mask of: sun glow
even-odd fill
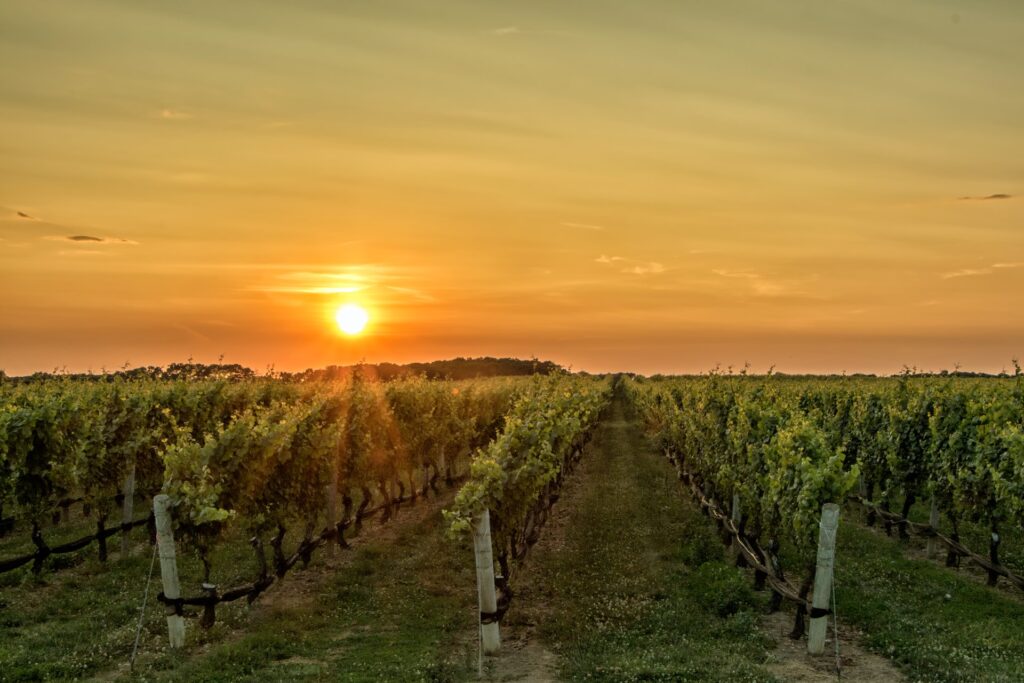
[[[369,320],[369,315],[365,309],[358,305],[354,304],[344,304],[337,309],[335,313],[335,320],[340,330],[347,335],[355,335],[362,332]]]

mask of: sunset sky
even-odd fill
[[[63,367],[80,371],[197,359],[290,369],[365,361],[413,361],[469,355],[535,356],[585,370],[694,371],[750,361],[756,371],[897,371],[903,366],[1000,370],[1024,349],[1024,3],[907,1],[767,2],[600,1],[528,2],[208,2],[3,0],[0,17],[0,367],[11,375]],[[334,309],[349,301],[366,307],[372,318],[363,335],[344,337],[333,321]]]

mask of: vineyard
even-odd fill
[[[332,671],[344,680],[585,677],[596,671],[611,681],[647,676],[669,680],[788,680],[783,669],[762,666],[786,646],[768,637],[770,616],[793,610],[783,641],[804,641],[825,680],[844,667],[840,641],[856,662],[879,658],[887,676],[935,680],[1018,680],[1024,618],[1024,378],[974,379],[952,377],[806,378],[720,374],[674,378],[550,376],[448,380],[413,377],[384,381],[360,370],[345,378],[314,381],[218,377],[64,379],[0,384],[0,622],[0,680],[68,679],[101,675],[218,680],[319,678]],[[567,658],[554,670],[516,669],[522,642],[539,640]],[[297,673],[271,673],[270,666],[295,659]],[[387,633],[403,633],[401,649]]]
[[[704,496],[726,508],[737,505],[738,535],[748,540],[788,541],[807,558],[814,553],[821,507],[827,503],[841,503],[852,496],[868,508],[869,526],[880,516],[890,534],[894,525],[903,540],[911,528],[928,537],[941,538],[948,547],[947,565],[954,566],[964,557],[987,570],[989,586],[1002,576],[1024,589],[1024,581],[1000,562],[1001,531],[1010,526],[1019,532],[1024,516],[1024,382],[1019,378],[1003,382],[968,380],[914,380],[908,375],[893,381],[848,380],[796,381],[714,376],[706,379],[629,384],[634,402],[664,450]],[[960,544],[960,526],[966,522],[989,530],[988,559]],[[917,501],[929,501],[930,526],[914,524],[907,517]],[[950,535],[937,534],[940,515],[948,520]]]

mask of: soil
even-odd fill
[[[762,629],[777,646],[765,667],[782,680],[814,683],[840,680],[849,683],[877,683],[904,681],[905,677],[897,670],[890,660],[868,651],[859,644],[862,635],[854,629],[841,624],[839,629],[840,641],[839,673],[837,675],[837,662],[833,632],[830,623],[824,655],[814,656],[807,653],[807,639],[794,640],[789,637],[793,624],[793,613],[791,608],[763,617],[761,624]]]

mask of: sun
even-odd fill
[[[335,311],[335,319],[339,329],[344,333],[348,335],[356,335],[363,331],[369,320],[369,315],[364,308],[356,304],[349,303],[341,306]]]

